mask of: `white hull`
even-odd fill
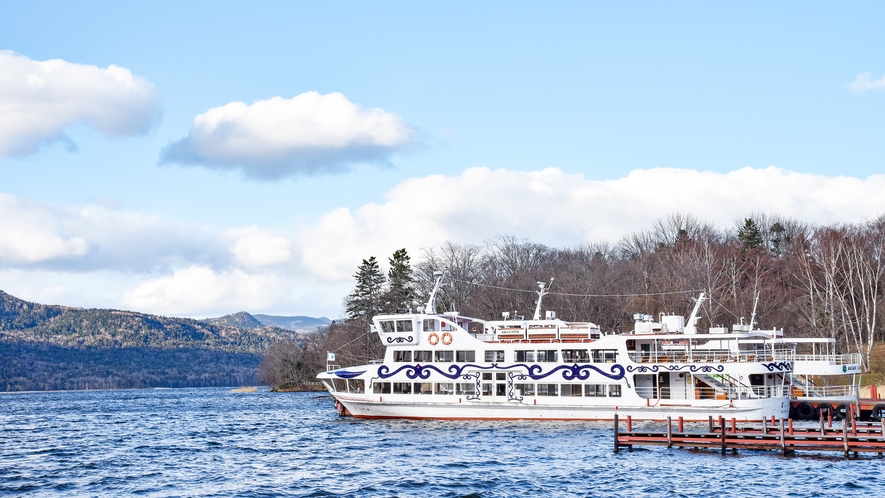
[[[616,413],[622,420],[628,416],[637,421],[663,421],[670,417],[675,420],[681,417],[687,422],[707,422],[711,416],[716,420],[720,415],[729,420],[733,418],[739,421],[758,421],[771,418],[787,418],[789,414],[789,401],[783,397],[755,400],[742,400],[710,402],[703,405],[671,405],[645,406],[599,405],[595,406],[559,404],[551,405],[508,402],[465,402],[457,403],[376,401],[355,399],[342,396],[338,398],[355,418],[379,419],[386,418],[456,420],[564,420],[611,421]]]

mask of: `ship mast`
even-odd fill
[[[535,292],[538,294],[538,298],[535,311],[534,313],[533,320],[540,320],[540,316],[543,296],[549,293],[544,288],[548,285],[543,282],[537,282],[540,290]],[[550,284],[552,285],[553,278],[550,278]]]
[[[444,272],[438,271],[433,273],[436,279],[435,284],[426,303],[424,312],[427,314],[436,314],[435,305],[435,298],[441,286],[442,279],[444,275]]]

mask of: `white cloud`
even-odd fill
[[[858,222],[885,213],[885,175],[874,175],[866,180],[801,173],[770,167],[762,169],[745,168],[725,174],[666,168],[633,171],[625,178],[600,181],[587,179],[581,174],[568,174],[554,168],[531,172],[470,168],[458,176],[433,176],[411,179],[389,190],[385,204],[369,204],[352,211],[343,207],[329,213],[311,227],[305,227],[297,243],[304,265],[316,278],[346,280],[352,275],[362,258],[374,255],[383,261],[395,250],[405,246],[414,256],[424,247],[436,247],[445,241],[478,243],[503,233],[558,247],[598,240],[614,241],[631,232],[650,228],[656,220],[675,212],[689,213],[721,227],[731,227],[735,219],[755,211],[766,211],[811,222]]]
[[[237,238],[230,250],[238,263],[248,267],[261,267],[278,265],[290,261],[292,255],[291,250],[291,241],[282,236],[273,234],[254,226],[249,228],[232,230],[231,235]]]
[[[337,92],[324,95],[314,92],[306,92],[289,99],[277,97],[252,103],[235,102],[213,108],[197,116],[191,129],[185,138],[166,147],[161,154],[161,163],[193,164],[222,169],[241,169],[246,176],[265,179],[277,179],[288,176],[345,172],[351,164],[365,162],[386,162],[391,154],[413,144],[415,132],[396,115],[380,109],[364,109]]]
[[[634,171],[624,178],[600,181],[552,168],[530,172],[472,167],[455,176],[436,175],[410,179],[387,191],[385,203],[334,209],[315,222],[288,233],[277,233],[256,225],[214,232],[204,227],[179,225],[145,214],[115,211],[93,206],[70,209],[27,202],[10,195],[0,195],[0,289],[35,301],[78,306],[127,308],[154,313],[191,316],[217,316],[237,311],[339,316],[343,297],[353,288],[352,276],[363,258],[376,255],[383,264],[395,250],[405,247],[416,262],[423,248],[437,247],[444,242],[481,243],[502,233],[557,247],[574,246],[588,241],[607,240],[613,242],[633,231],[649,229],[656,220],[675,212],[687,213],[724,228],[732,228],[734,220],[760,210],[813,223],[861,222],[885,213],[885,174],[864,179],[807,174],[770,167],[761,169],[745,168],[727,173],[663,168]]]
[[[34,153],[41,147],[56,142],[73,143],[64,134],[65,128],[80,123],[90,124],[109,137],[144,134],[158,122],[161,112],[160,100],[151,83],[139,76],[133,76],[128,69],[113,65],[103,69],[92,65],[71,63],[58,59],[36,61],[10,51],[0,51],[0,156],[22,156]]]
[[[858,94],[860,94],[870,90],[874,90],[885,89],[885,76],[877,80],[873,80],[872,72],[865,72],[857,75],[856,79],[847,85],[850,90]]]
[[[222,272],[218,272],[208,267],[193,265],[174,272],[171,276],[167,276],[145,280],[132,290],[123,294],[123,303],[131,308],[157,310],[163,314],[192,316],[199,315],[210,315],[220,309],[235,310],[254,310],[266,307],[267,303],[277,301],[280,294],[285,292],[287,282],[279,276],[272,273],[250,274],[237,269]]]
[[[102,270],[148,272],[176,266],[184,262],[198,261],[225,262],[230,258],[229,253],[215,241],[219,236],[200,226],[183,225],[161,220],[158,216],[109,209],[91,205],[73,208],[49,205],[25,200],[9,194],[0,194],[0,268],[51,269],[76,272]]]

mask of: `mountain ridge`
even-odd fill
[[[303,333],[271,325],[255,326],[256,318],[239,315],[247,327],[113,309],[88,309],[28,302],[0,290],[0,390],[30,390],[145,387],[180,387],[218,385],[256,385],[257,369],[261,356],[272,344],[286,340],[300,342]]]

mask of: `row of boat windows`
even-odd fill
[[[380,322],[381,328],[383,333],[406,332],[413,332],[413,320],[385,320]],[[421,322],[422,331],[450,331],[455,329],[451,322],[431,319],[426,319]]]
[[[426,350],[395,350],[394,355],[394,362],[421,362],[425,363],[434,362],[476,362],[476,351],[464,350],[438,350],[434,351]],[[561,354],[562,360],[567,363],[613,363],[617,361],[617,350],[562,349]],[[522,363],[559,362],[560,350],[515,350],[512,361]],[[505,361],[505,350],[485,350],[484,355],[484,361],[488,363]]]
[[[545,383],[533,384],[514,384],[514,396],[551,396],[574,397],[621,397],[621,385],[615,384],[549,384]],[[476,383],[442,383],[420,382],[374,382],[373,387],[373,393],[377,394],[472,395],[476,394]],[[507,396],[505,384],[496,384],[489,382],[483,382],[480,386],[482,396]]]

